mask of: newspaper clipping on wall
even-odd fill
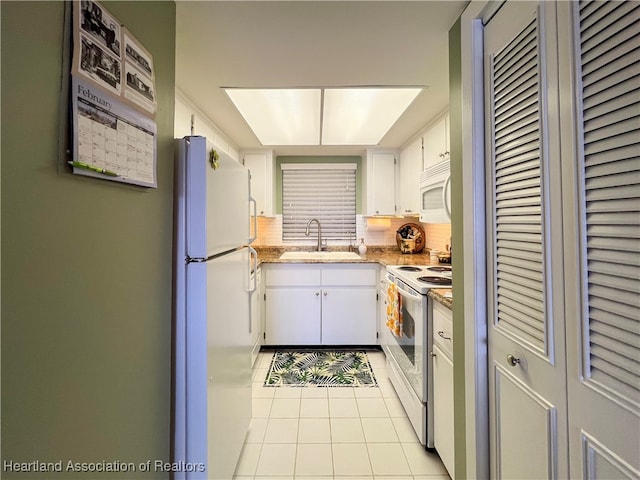
[[[155,74],[152,56],[128,29],[120,24],[118,20],[99,3],[91,0],[83,0],[74,3],[73,29],[74,41],[71,100],[73,113],[73,162],[73,173],[149,187],[156,187],[156,125],[153,119],[157,109],[157,99],[155,89]]]

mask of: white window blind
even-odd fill
[[[356,164],[336,163],[338,164],[282,164],[282,189],[283,241],[307,240],[316,237],[316,223],[312,224],[310,237],[305,236],[305,231],[308,220],[315,218],[321,223],[323,239],[336,240],[349,240],[355,238],[356,226]]]
[[[496,315],[494,321],[497,326],[541,353],[546,353],[546,333],[544,281],[544,239],[542,198],[540,100],[538,49],[538,23],[535,17],[513,40],[491,58],[491,88],[493,140],[493,188],[495,202],[493,216],[495,251],[494,275]]]
[[[636,403],[640,397],[640,4],[636,2],[591,2],[580,2],[580,53],[583,111],[583,217],[583,262],[586,285],[585,314],[588,322],[585,329],[586,376]]]

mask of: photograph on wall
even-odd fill
[[[118,96],[122,94],[123,73],[122,68],[122,30],[120,24],[109,12],[96,2],[88,0],[83,0],[79,2],[74,2],[74,50],[72,72],[82,76],[109,92]]]
[[[112,97],[81,78],[73,76],[72,81],[73,130],[74,138],[72,167],[75,174],[149,187],[156,187],[157,128],[155,122],[147,116]]]
[[[78,20],[82,31],[93,38],[95,42],[99,44],[106,49],[119,58],[121,58],[121,35],[119,22],[112,16],[100,5],[96,2],[89,0],[83,0],[79,2],[80,14]]]
[[[123,28],[123,33],[125,69],[124,97],[129,101],[149,112],[155,114],[157,106],[155,90],[155,79],[152,56],[133,36],[130,32]]]
[[[106,89],[118,95],[121,93],[121,62],[109,53],[99,45],[94,42],[94,39],[81,34],[80,58],[78,71],[82,74]]]

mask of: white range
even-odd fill
[[[387,266],[387,282],[396,284],[401,325],[399,336],[388,329],[383,329],[382,346],[387,358],[389,377],[421,443],[428,449],[434,448],[433,437],[433,388],[431,351],[432,347],[432,309],[430,305],[431,300],[427,294],[430,289],[439,288],[451,288],[452,278],[451,266],[439,265],[427,266]]]

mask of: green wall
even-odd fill
[[[58,136],[64,9],[64,2],[1,2],[1,153],[2,157],[1,196],[2,233],[1,242],[1,287],[2,461],[78,462],[170,460],[173,153],[174,82],[175,74],[175,4],[171,2],[103,2],[104,7],[126,25],[152,54],[157,75],[158,117],[158,189],[147,189],[73,175],[58,157]],[[3,471],[2,478],[123,478],[123,474],[60,473],[13,474]],[[168,474],[127,473],[125,478],[169,478]]]
[[[280,167],[282,163],[356,163],[356,214],[362,213],[362,197],[363,193],[362,178],[362,158],[359,156],[278,156],[276,159],[275,170],[274,174],[276,178],[275,195],[275,213],[282,214],[282,171]]]
[[[453,267],[456,273],[453,279],[454,302],[453,309],[453,323],[454,337],[459,340],[454,343],[454,404],[455,474],[457,479],[466,479],[465,384],[464,318],[463,311],[464,288],[463,265],[464,260],[463,243],[463,213],[462,204],[463,200],[462,183],[463,179],[462,162],[462,83],[461,60],[461,22],[459,18],[449,32],[449,84],[450,106],[450,146],[451,168],[452,210],[452,257]]]

